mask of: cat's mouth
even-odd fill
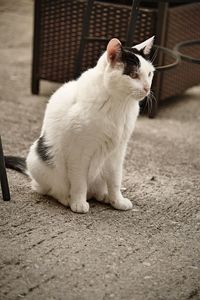
[[[147,92],[143,91],[136,91],[134,90],[131,94],[131,96],[135,98],[135,100],[140,101],[141,101],[150,94],[150,91]]]

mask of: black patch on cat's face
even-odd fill
[[[36,150],[41,160],[45,162],[51,163],[52,157],[49,153],[50,153],[50,147],[46,144],[45,137],[46,136],[42,136],[38,139],[37,144]]]
[[[122,48],[121,56],[121,60],[124,64],[124,70],[123,74],[131,76],[133,74],[137,72],[140,67],[140,62],[138,58],[135,54],[135,52],[133,48]]]

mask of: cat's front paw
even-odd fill
[[[73,212],[80,213],[87,213],[89,210],[89,206],[88,202],[84,201],[75,201],[71,203],[70,206],[70,207]]]
[[[121,198],[118,200],[110,201],[110,204],[115,208],[119,210],[131,210],[133,207],[133,205],[131,201],[127,198]]]

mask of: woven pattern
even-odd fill
[[[113,5],[104,3],[100,3],[96,2],[92,16],[91,15],[90,30],[89,35],[96,37],[104,37],[109,40],[113,37],[118,37],[121,41],[125,41],[127,33],[128,25],[130,14],[131,9],[129,6],[121,5]],[[156,10],[149,10],[147,11],[141,8],[137,20],[135,34],[135,41],[142,41],[150,36],[155,32],[156,20]],[[106,46],[105,42],[99,42],[89,41],[86,45],[83,61],[83,65],[81,67],[81,71],[85,70],[89,67],[94,66],[100,54],[104,51]]]
[[[84,3],[80,1],[72,1],[58,0],[54,1],[50,0],[40,0],[41,10],[41,16],[40,20],[41,24],[40,35],[40,62],[39,75],[41,79],[59,82],[63,82],[72,78],[72,74],[74,74],[74,68],[76,53],[78,48],[81,35],[82,21],[83,19]]]
[[[82,31],[83,15],[86,1],[68,0],[58,0],[54,1],[50,0],[40,0],[41,9],[40,28],[40,57],[39,78],[59,82],[64,82],[74,78],[75,64]],[[109,40],[111,37],[118,37],[120,40],[125,41],[131,9],[131,6],[122,5],[118,5],[96,1],[92,12],[89,35],[93,37],[103,37]],[[137,21],[135,36],[135,40],[141,41],[150,36],[155,32],[156,20],[156,10],[145,10],[141,9]],[[105,42],[97,41],[88,41],[86,45],[83,59],[83,63],[80,69],[82,71],[96,64],[98,58],[105,48]]]
[[[200,39],[199,23],[200,17],[200,4],[191,4],[171,8],[169,9],[168,24],[168,29],[166,38],[166,42],[165,46],[172,49],[176,44],[182,41],[194,39]],[[161,91],[160,98],[161,100],[172,96],[180,94],[190,87],[200,83],[200,69],[199,65],[197,65],[182,61],[181,64],[174,69],[164,72],[163,77],[162,85],[160,91]],[[199,46],[190,47],[184,48],[184,53],[192,56],[193,57],[199,57],[200,51]],[[166,57],[164,63],[165,64],[170,63],[169,58]]]
[[[86,0],[40,0],[40,18],[38,44],[39,50],[39,67],[38,78],[58,82],[65,82],[74,78],[75,70],[75,64],[79,47],[82,32],[83,18],[84,11],[86,4]],[[93,37],[101,37],[109,39],[113,37],[118,37],[121,41],[125,41],[131,9],[131,6],[96,1],[93,8],[90,25],[89,35]],[[167,32],[165,46],[171,49],[180,41],[200,38],[199,28],[200,12],[200,4],[193,3],[170,8],[168,16]],[[163,73],[163,79],[159,87],[161,100],[181,93],[191,86],[199,83],[200,79],[199,66],[185,62],[182,62],[179,66],[172,70],[167,71]],[[140,42],[156,33],[157,10],[140,8],[135,31],[135,40]],[[105,49],[106,43],[99,41],[88,41],[85,48],[82,65],[79,71],[83,71],[95,65],[98,58]],[[193,57],[199,57],[199,47],[195,46],[183,50]],[[170,63],[170,59],[164,56],[164,64]]]

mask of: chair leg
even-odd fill
[[[31,91],[33,95],[38,95],[39,93],[39,80],[35,79],[33,74],[31,84]]]
[[[141,0],[133,0],[132,5],[132,7],[130,19],[127,33],[126,42],[126,46],[130,46],[129,47],[133,45],[134,44],[132,43],[137,41],[134,41],[134,37],[136,24],[138,13],[139,3],[140,5]]]
[[[0,138],[0,179],[2,191],[3,199],[5,201],[9,201],[10,199],[10,194],[9,187],[8,183],[6,170],[5,165],[3,150],[1,139],[1,135]]]
[[[165,46],[165,39],[167,22],[168,6],[168,2],[160,1],[159,0],[158,7],[158,16],[156,32],[156,44],[161,46]],[[154,86],[156,101],[153,101],[151,110],[149,113],[149,118],[153,118],[156,117],[158,110],[159,105],[160,93],[161,89],[160,88],[162,85],[163,76],[163,72],[159,72],[159,73],[155,75],[154,82]],[[159,53],[159,54],[155,62],[156,65],[162,65],[164,60],[164,57],[162,53]]]
[[[32,94],[38,95],[39,93],[39,83],[40,83],[39,79],[39,75],[40,55],[40,35],[41,25],[40,27],[41,21],[41,7],[40,0],[35,0],[34,9],[34,26],[33,45],[32,65],[32,71],[31,86],[31,90]]]
[[[93,3],[94,5],[94,0],[88,0],[86,6],[83,18],[83,25],[82,32],[79,49],[78,50],[77,58],[75,68],[75,78],[77,78],[80,74],[80,70],[82,63],[84,52],[86,40],[88,36],[89,31],[90,19],[92,11]]]

